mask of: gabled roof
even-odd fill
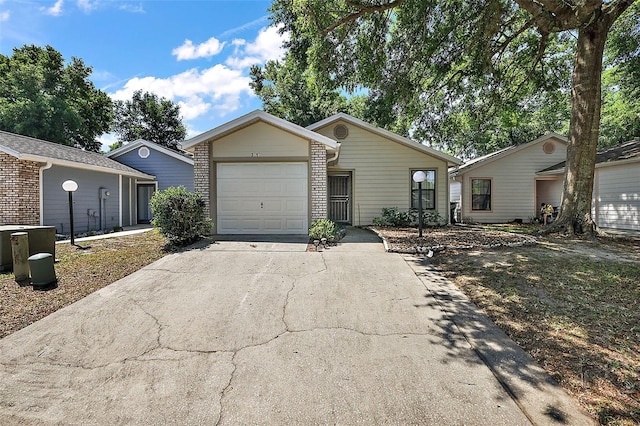
[[[194,160],[190,157],[186,155],[155,143],[141,139],[127,143],[105,155],[110,158],[115,158],[140,147],[145,146],[150,149],[160,152],[171,157],[187,163],[194,166]]]
[[[153,179],[156,177],[144,173],[106,157],[100,153],[85,151],[81,149],[3,131],[0,131],[0,151],[19,159],[76,168],[94,170],[114,174],[119,174],[146,179]]]
[[[596,168],[633,162],[640,162],[640,140],[632,140],[610,147],[598,151],[596,158]],[[561,162],[538,172],[538,174],[550,174],[548,175],[563,173],[566,162]]]
[[[523,144],[511,146],[502,149],[486,155],[471,160],[456,168],[450,171],[452,175],[457,175],[461,173],[465,173],[478,167],[483,166],[506,156],[511,155],[522,150],[530,147],[533,145],[552,139],[557,139],[566,145],[568,143],[567,138],[559,134],[553,132],[542,136],[530,142]]]
[[[257,122],[263,122],[298,136],[302,138],[324,144],[328,148],[333,151],[337,149],[338,145],[336,141],[272,115],[260,110],[254,110],[254,111],[219,126],[213,129],[189,139],[183,143],[183,149],[188,150],[199,144],[207,141],[214,140],[243,128]]]
[[[410,139],[378,127],[359,119],[344,113],[339,113],[311,125],[306,128],[314,131],[338,121],[345,121],[351,124],[395,142],[432,156],[447,162],[448,165],[458,165],[462,163],[459,159],[414,141]]]

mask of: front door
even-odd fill
[[[137,189],[137,224],[149,224],[152,219],[152,214],[150,205],[150,201],[155,191],[155,184],[138,184]]]
[[[335,175],[328,175],[329,214],[329,219],[335,222],[342,223],[351,223],[351,205],[350,201],[351,193],[351,179],[349,174],[337,174]]]

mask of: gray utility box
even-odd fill
[[[50,253],[55,260],[55,252],[56,230],[55,226],[31,226],[9,225],[2,225],[0,228],[0,271],[11,271],[13,268],[12,249],[10,239],[12,233],[17,232],[28,232],[29,256],[39,253]]]

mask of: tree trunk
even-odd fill
[[[560,214],[553,228],[556,230],[561,229],[573,234],[594,233],[597,228],[591,217],[591,211],[595,164],[600,123],[602,62],[605,43],[610,26],[607,19],[595,19],[592,24],[580,29],[578,34],[577,49],[572,78],[572,106],[564,180],[563,197]]]

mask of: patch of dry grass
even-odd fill
[[[597,242],[556,239],[541,239],[537,246],[466,251],[446,251],[434,258],[433,262],[515,341],[524,349],[591,413],[604,425],[640,425],[640,263],[637,240],[604,240]]]
[[[68,244],[56,244],[56,256],[59,261],[55,265],[58,287],[47,291],[34,290],[32,286],[20,286],[15,282],[13,273],[0,274],[0,339],[48,315],[53,312],[78,300],[140,269],[165,255],[166,240],[156,230],[128,236],[88,241],[79,244],[90,249],[80,250]]]

